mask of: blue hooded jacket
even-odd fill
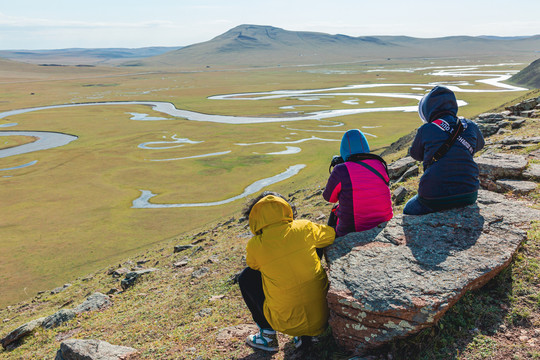
[[[469,194],[478,190],[479,186],[478,176],[479,172],[477,164],[473,161],[473,156],[459,140],[454,143],[448,152],[438,161],[431,163],[434,154],[448,138],[449,134],[433,123],[434,120],[441,119],[447,122],[450,126],[454,127],[458,121],[457,114],[458,108],[456,98],[453,92],[444,86],[436,86],[419,102],[419,115],[425,123],[418,130],[410,150],[410,154],[415,160],[423,161],[424,173],[420,180],[418,193],[420,197],[427,199],[434,199],[464,194]],[[462,122],[465,128],[461,135],[471,146],[475,153],[484,147],[484,139],[476,124],[468,119],[463,119]]]

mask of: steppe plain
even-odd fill
[[[526,91],[476,81],[518,72],[534,58],[510,58],[386,60],[330,65],[268,67],[264,68],[181,70],[176,68],[40,66],[0,60],[0,113],[12,110],[53,105],[98,102],[153,101],[171,102],[176,108],[206,114],[285,119],[315,112],[345,109],[354,113],[318,120],[276,121],[265,123],[232,124],[189,120],[168,115],[144,105],[99,105],[48,109],[7,116],[0,119],[0,135],[13,131],[46,131],[76,135],[78,139],[64,146],[0,159],[0,196],[3,210],[0,219],[0,307],[33,296],[37,291],[54,288],[90,272],[110,265],[155,244],[229,216],[244,205],[245,198],[217,206],[158,208],[133,208],[133,202],[145,189],[157,194],[149,203],[170,204],[210,203],[238,196],[251,183],[283,173],[289,166],[305,164],[297,175],[266,187],[285,194],[309,184],[325,185],[329,160],[338,153],[340,136],[346,129],[359,128],[367,133],[371,148],[377,152],[422,124],[414,110],[420,97],[435,84],[458,85],[457,97],[468,104],[460,109],[459,116],[471,117],[518,97]],[[0,136],[0,150],[36,140],[27,136]],[[351,110],[374,108],[409,107],[409,111],[355,112]],[[276,94],[267,92],[317,89],[326,90]],[[376,85],[356,90],[350,85]],[[232,96],[218,99],[210,97],[228,94]],[[395,97],[388,94],[402,94],[406,97]],[[254,100],[260,95],[268,98]]]

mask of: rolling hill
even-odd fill
[[[537,59],[528,66],[510,78],[509,81],[518,85],[531,88],[540,88],[540,59]]]
[[[128,59],[135,59],[156,56],[182,47],[156,47],[130,48],[75,48],[48,50],[0,50],[0,57],[17,61],[38,64],[50,64],[73,65],[79,64],[94,65],[99,63],[112,65],[116,63],[125,61]]]
[[[335,35],[315,32],[291,31],[271,26],[249,25],[240,25],[208,41],[188,46],[153,57],[128,62],[123,65],[175,66],[190,67],[227,66],[270,66],[319,64],[360,61],[390,58],[401,58],[444,57],[521,55],[530,59],[534,57],[534,49],[540,48],[540,35],[523,38],[506,38],[457,36],[425,39],[402,36],[369,36],[353,37],[339,34]]]

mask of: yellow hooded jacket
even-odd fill
[[[247,245],[246,263],[249,267],[262,273],[263,290],[265,295],[264,314],[273,329],[294,336],[316,336],[324,331],[328,317],[328,309],[326,299],[328,284],[327,276],[316,253],[316,248],[322,248],[334,243],[335,231],[329,226],[316,224],[306,220],[293,220],[293,213],[290,205],[280,197],[268,195],[254,205],[249,216],[250,229],[255,236],[250,239]]]

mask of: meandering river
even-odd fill
[[[456,93],[522,91],[527,89],[503,83],[513,74],[510,70],[482,71],[482,67],[495,65],[478,65],[469,67],[459,66],[416,68],[397,70],[392,71],[418,72],[423,71],[436,76],[452,76],[458,78],[471,77],[483,77],[477,83],[490,85],[492,89],[475,89],[473,84],[462,80],[450,83],[404,84],[361,84],[322,89],[280,90],[266,92],[240,93],[210,96],[209,100],[250,101],[259,101],[286,98],[307,101],[312,101],[323,98],[348,97],[342,103],[351,107],[339,109],[325,109],[318,111],[305,113],[297,112],[287,113],[279,117],[254,117],[208,114],[176,108],[172,103],[151,101],[130,101],[79,103],[45,106],[12,110],[0,113],[0,119],[30,112],[73,107],[92,106],[147,105],[154,110],[171,117],[151,117],[146,114],[131,112],[131,119],[137,121],[174,121],[180,118],[192,121],[223,123],[236,125],[310,120],[327,121],[334,118],[349,115],[378,112],[417,112],[417,105],[408,106],[368,107],[361,106],[361,97],[409,99],[419,101],[427,90],[438,84],[445,85]],[[141,190],[141,196],[133,201],[133,208],[159,208],[209,206],[222,205],[252,194],[270,185],[298,174],[306,165],[298,164],[290,167],[282,173],[256,181],[244,189],[242,193],[228,199],[204,203],[157,204],[148,201],[156,195],[149,190]],[[76,140],[78,136],[53,132],[21,131],[0,131],[0,136],[30,136],[36,138],[34,142],[0,150],[0,158],[49,149],[66,145]],[[149,150],[169,149],[202,142],[174,136],[169,140],[139,143],[138,148]],[[253,146],[265,144],[298,144],[308,141],[340,141],[313,136],[299,140],[241,143],[233,144],[239,146]],[[170,161],[212,156],[224,156],[232,151],[228,150],[191,156],[152,160],[148,161]],[[363,92],[357,90],[403,86],[408,91],[401,93]],[[301,147],[287,146],[285,151],[265,153],[271,155],[287,155],[301,152]],[[292,131],[343,133],[338,130],[314,130],[283,126]],[[19,166],[1,169],[0,171],[14,170],[36,164],[36,160]],[[18,123],[7,123],[0,127],[16,127]],[[466,101],[458,100],[458,106],[467,106]],[[295,109],[305,105],[293,105],[286,108]],[[340,127],[342,123],[321,126]],[[370,100],[363,103],[370,105],[376,101]],[[384,69],[376,69],[371,71],[389,71]],[[498,64],[502,67],[508,64]],[[364,133],[369,136],[376,135]]]

